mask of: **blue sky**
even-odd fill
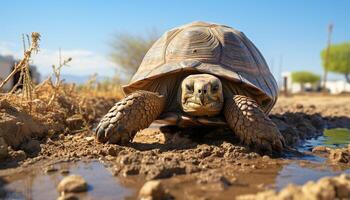
[[[283,58],[282,71],[309,70],[321,74],[322,70],[320,55],[321,49],[325,47],[327,38],[327,27],[330,22],[334,22],[333,43],[350,41],[350,1],[341,0],[337,1],[316,0],[272,1],[247,0],[237,1],[185,1],[96,1],[61,0],[57,1],[28,1],[10,0],[1,2],[0,22],[1,26],[0,35],[0,54],[13,54],[18,57],[21,53],[21,34],[36,31],[42,33],[42,40],[41,44],[42,52],[33,59],[43,74],[49,74],[51,69],[50,65],[57,61],[57,49],[62,48],[63,56],[73,56],[73,61],[70,68],[66,68],[62,73],[78,75],[86,75],[97,72],[101,75],[110,75],[114,73],[115,65],[109,61],[108,55],[110,48],[108,43],[116,32],[127,32],[141,35],[149,29],[155,28],[161,33],[171,28],[197,20],[214,22],[229,25],[244,32],[256,45],[261,51],[276,76],[279,71],[280,59]]]

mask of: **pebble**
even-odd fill
[[[85,140],[89,142],[91,142],[95,140],[96,139],[92,136],[88,136],[90,137],[85,137]]]
[[[271,158],[267,155],[264,155],[262,158],[265,160],[267,160]]]
[[[305,107],[301,104],[297,104],[296,107],[298,109],[303,109]]]
[[[47,167],[46,166],[45,173],[49,173],[57,171],[59,169],[56,168],[52,165],[51,165]]]
[[[60,140],[64,140],[65,136],[64,134],[60,134],[59,137]]]
[[[337,162],[342,163],[350,163],[350,155],[348,150],[346,149],[332,149],[329,155],[328,159],[332,162],[339,163]]]
[[[328,152],[328,148],[324,146],[317,146],[313,148],[312,151],[314,153],[324,153]]]
[[[64,193],[71,192],[82,192],[87,191],[87,183],[84,178],[79,175],[69,175],[61,180],[57,187],[58,192],[62,193],[63,191]]]
[[[26,159],[27,157],[26,153],[22,150],[17,150],[19,151],[14,151],[13,153],[13,157],[18,161],[22,161]]]
[[[139,192],[139,199],[146,200],[159,200],[168,199],[169,197],[169,196],[165,190],[161,181],[157,180],[153,180],[145,183],[142,187]]]
[[[112,147],[114,146],[110,147],[109,147],[107,151],[108,155],[113,156],[117,156],[119,152],[116,147]]]

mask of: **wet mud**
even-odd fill
[[[61,134],[51,137],[33,139],[22,148],[15,149],[8,148],[8,157],[0,163],[1,190],[0,194],[4,198],[17,197],[21,199],[46,199],[50,196],[54,199],[61,195],[57,191],[56,187],[61,179],[68,174],[78,174],[85,178],[89,186],[87,192],[73,194],[82,199],[136,199],[141,188],[147,181],[159,180],[163,187],[168,193],[170,199],[232,199],[241,195],[254,194],[268,190],[280,191],[291,183],[301,185],[310,180],[316,180],[325,176],[336,176],[343,173],[349,173],[349,164],[341,159],[330,159],[331,155],[347,159],[349,154],[348,150],[350,122],[350,97],[314,97],[312,102],[307,96],[299,97],[281,97],[270,115],[271,119],[275,122],[289,145],[282,155],[262,155],[252,147],[248,147],[241,144],[231,131],[225,128],[215,129],[181,129],[174,127],[165,127],[155,123],[149,128],[138,133],[131,144],[124,146],[97,143],[94,139],[92,131],[83,131],[72,134]],[[35,154],[28,151],[34,147],[38,149]],[[334,148],[342,152],[335,155]],[[46,187],[40,186],[44,181]],[[67,173],[61,168],[66,168]]]

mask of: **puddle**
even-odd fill
[[[350,169],[343,170],[335,169],[325,163],[327,159],[322,157],[306,154],[300,158],[290,158],[296,161],[283,167],[276,179],[276,189],[279,190],[291,183],[301,185],[311,180],[315,181],[322,177],[327,176],[336,176],[342,173],[350,173]],[[313,147],[318,146],[326,146],[332,148],[339,148],[347,146],[350,142],[350,129],[337,128],[335,129],[328,129],[324,131],[324,135],[314,139],[307,140],[297,149],[302,152],[311,151]],[[302,160],[310,161],[310,164],[300,164],[301,159]]]
[[[350,131],[349,129],[341,128],[336,128],[334,129],[327,129],[325,130],[323,135],[313,139],[307,140],[299,147],[299,151],[311,151],[313,147],[318,146],[326,146],[332,148],[340,148],[346,146],[350,143]]]
[[[88,192],[78,194],[77,196],[81,199],[123,199],[131,194],[133,191],[122,186],[118,181],[101,163],[96,161],[87,163],[83,162],[71,163],[66,163],[56,164],[55,167],[60,170],[46,174],[43,170],[39,171],[22,172],[25,174],[18,173],[6,178],[10,183],[5,186],[5,190],[8,191],[5,199],[34,199],[38,200],[43,199],[56,199],[59,195],[56,189],[56,187],[60,181],[64,176],[60,172],[61,169],[68,169],[70,174],[78,174],[85,178],[85,179],[89,185]]]
[[[333,169],[330,167],[325,165],[319,166],[309,166],[311,167],[301,166],[297,163],[293,163],[283,167],[276,179],[276,190],[280,190],[286,186],[291,183],[299,185],[301,185],[311,180],[315,181],[322,177],[327,176],[335,176],[339,175],[343,173],[350,173],[350,169],[344,170],[345,171],[340,171]]]

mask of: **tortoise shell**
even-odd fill
[[[269,69],[267,64],[262,55],[254,45],[243,33],[228,26],[211,23],[201,22],[194,22],[183,26],[175,28],[165,33],[154,43],[145,56],[140,66],[129,84],[123,87],[124,92],[127,94],[137,90],[147,90],[146,86],[155,79],[175,73],[181,73],[185,71],[192,71],[198,73],[205,73],[212,74],[218,77],[229,80],[229,83],[240,85],[243,91],[247,90],[251,95],[262,107],[265,112],[269,112],[277,100],[277,94],[278,88],[275,80]]]

